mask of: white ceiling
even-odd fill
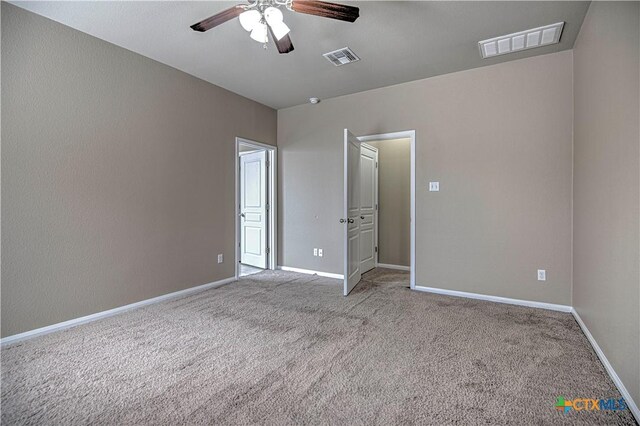
[[[291,28],[291,38],[296,50],[281,56],[272,43],[267,51],[249,37],[236,19],[203,33],[193,32],[189,26],[238,2],[199,1],[195,2],[155,1],[129,2],[114,1],[94,2],[17,1],[13,4],[158,61],[277,109],[304,103],[313,95],[324,99],[448,73],[572,48],[588,7],[589,2],[427,2],[381,1],[368,2],[347,0],[343,3],[360,6],[360,17],[354,24],[285,11],[285,21]],[[567,22],[559,44],[481,60],[476,42],[493,37],[561,21]],[[351,47],[362,61],[336,68],[321,55],[346,46]]]

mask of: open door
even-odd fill
[[[240,247],[241,252],[240,263],[264,269],[267,267],[267,199],[267,154],[265,150],[241,155],[240,160]]]
[[[361,149],[360,142],[352,133],[345,129],[344,136],[344,217],[341,221],[344,227],[344,296],[348,295],[351,290],[357,285],[361,278],[360,263],[361,263],[360,248],[360,226],[361,222],[360,201],[360,165]]]

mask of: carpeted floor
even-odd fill
[[[161,303],[1,349],[1,422],[7,424],[291,424],[636,424],[629,412],[557,412],[553,406],[557,397],[621,398],[571,315],[555,312],[409,291],[407,273],[380,269],[369,272],[348,298],[341,295],[341,281],[281,271],[266,271],[244,278],[239,282],[177,300]]]

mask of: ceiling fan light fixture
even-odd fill
[[[283,15],[281,11],[277,8],[275,7],[267,7],[264,11],[264,15],[267,22],[270,25],[276,22],[282,22],[283,20]]]
[[[280,21],[281,22],[277,22],[274,24],[269,24],[273,32],[274,37],[278,40],[280,40],[290,32],[290,29],[284,22]]]
[[[268,31],[267,26],[264,22],[260,22],[254,26],[251,32],[250,37],[254,40],[260,43],[268,43]]]
[[[259,11],[255,10],[247,10],[239,15],[239,21],[243,28],[247,31],[251,31],[259,24],[261,19],[261,15]]]
[[[278,9],[274,7],[267,7],[264,12],[264,16],[267,23],[271,28],[273,32],[274,37],[278,40],[280,40],[290,32],[290,28],[283,22],[283,16],[282,12]]]

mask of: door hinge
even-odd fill
[[[269,211],[270,209],[270,204],[267,203],[266,206],[266,210]]]
[[[266,254],[270,254],[270,249],[268,246],[266,249]]]
[[[378,248],[376,245],[375,250],[376,254],[378,252]]]
[[[375,167],[378,168],[378,163],[376,160]]]
[[[270,166],[270,162],[271,161],[267,160],[265,162],[266,167],[269,167]]]
[[[375,209],[378,210],[378,205],[377,202],[375,205]]]

